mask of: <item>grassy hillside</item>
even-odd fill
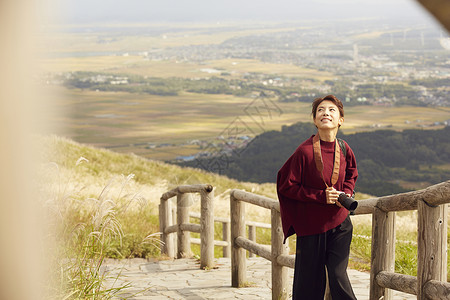
[[[156,216],[160,196],[165,192],[179,185],[208,183],[214,186],[216,199],[215,205],[216,215],[221,216],[226,216],[229,209],[229,190],[235,188],[253,192],[270,197],[276,198],[275,184],[260,184],[240,182],[226,177],[191,168],[184,168],[158,161],[149,160],[132,154],[117,153],[105,149],[86,146],[65,138],[54,136],[39,137],[42,150],[46,180],[52,185],[48,188],[52,194],[59,193],[60,196],[73,198],[79,200],[93,198],[98,198],[101,193],[107,191],[114,199],[126,195],[136,195],[131,207],[144,203],[153,209]],[[200,209],[195,204],[193,210]]]
[[[94,294],[105,294],[106,298],[119,294],[127,286],[118,286],[106,291],[102,285],[108,274],[101,273],[103,260],[108,257],[117,258],[130,258],[134,257],[153,258],[160,256],[159,239],[158,205],[162,194],[178,185],[204,183],[212,184],[215,188],[215,215],[224,217],[229,215],[229,190],[235,188],[243,189],[271,197],[275,196],[275,186],[270,184],[264,185],[240,182],[202,171],[145,159],[132,154],[119,154],[108,150],[86,146],[61,137],[48,136],[37,138],[42,162],[40,166],[36,184],[39,189],[39,199],[44,206],[47,215],[45,221],[49,234],[45,234],[45,255],[49,261],[49,273],[52,278],[47,293],[53,297],[59,298],[72,297],[79,299]],[[270,222],[270,213],[266,210],[251,209],[246,217],[253,221]],[[200,207],[199,195],[194,195],[191,210],[199,212]]]

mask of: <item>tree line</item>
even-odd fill
[[[413,185],[421,183],[434,184],[448,180],[450,176],[450,126],[437,130],[405,130],[401,132],[390,130],[379,130],[345,135],[339,132],[338,136],[346,141],[354,151],[357,161],[359,176],[356,187],[357,191],[377,196],[393,194],[411,190],[411,188],[405,188],[402,182],[407,182]],[[241,181],[246,181],[262,183],[269,182],[275,182],[277,173],[283,164],[301,143],[316,132],[314,125],[309,123],[298,123],[291,126],[283,126],[281,131],[268,131],[258,136],[242,151],[230,156],[225,160],[221,157],[221,163],[226,162],[224,166],[220,169],[220,173]],[[181,165],[206,169],[219,163],[217,157],[180,163]]]

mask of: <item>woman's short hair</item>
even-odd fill
[[[338,108],[340,115],[340,117],[344,117],[344,111],[343,104],[336,96],[332,95],[327,95],[327,96],[320,98],[315,98],[312,104],[312,113],[314,120],[315,118],[317,109],[320,104],[321,103],[326,100],[333,102]]]

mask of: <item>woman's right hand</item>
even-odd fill
[[[334,205],[334,204],[340,207],[343,207],[338,200],[339,196],[341,192],[337,191],[334,187],[328,187],[326,190],[326,196],[327,204],[331,204]]]

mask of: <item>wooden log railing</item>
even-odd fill
[[[447,205],[450,201],[450,180],[418,191],[361,200],[354,214],[372,214],[372,241],[370,287],[369,296],[371,300],[393,300],[393,290],[415,295],[421,300],[430,299],[450,299],[450,283],[446,282],[447,275]],[[287,267],[293,268],[295,260],[294,255],[288,255],[288,248],[283,243],[279,204],[276,200],[239,190],[232,190],[230,194],[232,255],[231,257],[232,287],[242,287],[246,282],[246,250],[272,261],[272,299],[287,299]],[[394,273],[395,254],[395,212],[418,209],[418,266],[417,277]],[[272,226],[271,247],[258,244],[245,238],[245,203],[249,203],[270,209]]]
[[[214,194],[212,185],[202,184],[199,185],[190,185],[180,186],[163,194],[160,199],[159,214],[161,238],[162,243],[161,252],[171,257],[175,257],[179,258],[192,256],[190,232],[195,232],[200,233],[200,268],[210,268],[214,266],[214,215],[213,202]],[[200,193],[201,197],[201,213],[200,224],[195,224],[189,223],[189,208],[191,205],[189,197],[189,193]],[[177,196],[177,213],[176,224],[173,222],[170,198]],[[176,249],[172,234],[177,233],[177,246]]]
[[[179,186],[165,193],[161,197],[161,202],[159,210],[159,217],[161,237],[161,253],[173,258],[190,257],[192,253],[191,250],[191,244],[199,244],[201,248],[201,268],[212,267],[214,255],[214,246],[223,247],[223,257],[231,257],[231,239],[230,218],[214,218],[213,203],[214,199],[213,186],[205,184],[191,185]],[[249,239],[254,242],[256,241],[256,228],[271,228],[270,224],[255,222],[247,222]],[[201,213],[188,212],[192,203],[188,196],[193,193],[201,193]],[[214,240],[214,222],[222,223],[222,241]],[[170,198],[177,196],[177,203],[176,207],[171,207]],[[189,218],[200,219],[200,224],[189,223]],[[200,233],[200,239],[190,237],[190,232]],[[251,252],[250,257],[255,255]]]
[[[246,284],[246,250],[272,261],[272,299],[286,299],[288,294],[287,287],[288,274],[285,266],[294,267],[294,258],[288,255],[289,251],[287,244],[283,244],[283,235],[281,223],[279,203],[275,200],[240,190],[232,190],[230,194],[231,236],[232,251],[231,256],[232,287],[240,287]],[[245,238],[245,203],[249,203],[263,207],[271,210],[271,246],[262,245]]]
[[[159,214],[161,238],[162,243],[160,252],[172,258],[191,257],[191,244],[199,244],[201,248],[201,268],[209,268],[213,266],[214,251],[214,246],[218,246],[223,247],[223,257],[231,257],[231,239],[230,218],[214,218],[213,203],[214,197],[212,185],[203,184],[205,185],[198,185],[180,186],[165,193],[161,196]],[[201,213],[188,212],[191,202],[188,196],[191,193],[201,193]],[[271,228],[270,224],[255,222],[246,222],[248,229],[249,239],[254,242],[256,241],[256,228]],[[214,240],[214,222],[222,223],[222,240]],[[172,208],[169,199],[177,195],[177,206]],[[200,219],[200,224],[189,223],[189,218]],[[200,233],[200,239],[190,237],[190,232]],[[251,252],[250,257],[255,256]]]
[[[356,214],[372,213],[372,247],[370,293],[370,299],[393,299],[390,289],[396,290],[407,293],[417,295],[417,299],[450,299],[450,284],[446,282],[447,278],[447,203],[450,203],[450,180],[418,191],[388,196],[360,201]],[[395,260],[394,254],[395,246],[395,211],[415,210],[418,209],[418,238],[417,277],[413,277],[395,273],[393,272]]]
[[[214,221],[216,223],[221,223],[222,225],[222,240],[213,240],[214,246],[219,246],[223,248],[223,257],[227,257],[226,258],[231,256],[231,237],[230,220],[226,218],[216,218],[215,216]],[[197,219],[201,219],[201,214],[195,213],[191,213],[188,215],[192,218]],[[191,238],[191,242],[194,244],[200,244],[201,246],[201,239]]]
[[[227,258],[231,257],[231,237],[230,218],[219,218],[215,217],[214,220],[215,223],[222,223],[222,240],[214,240],[214,246],[218,246],[223,248],[223,257]],[[256,243],[257,233],[257,228],[261,228],[270,229],[272,224],[250,221],[246,221],[245,223],[248,229],[248,239]],[[201,219],[201,215],[197,213],[190,213],[189,216],[195,219]],[[191,243],[196,244],[201,244],[201,239],[191,238]],[[253,253],[249,253],[249,257],[254,257],[257,255]]]

